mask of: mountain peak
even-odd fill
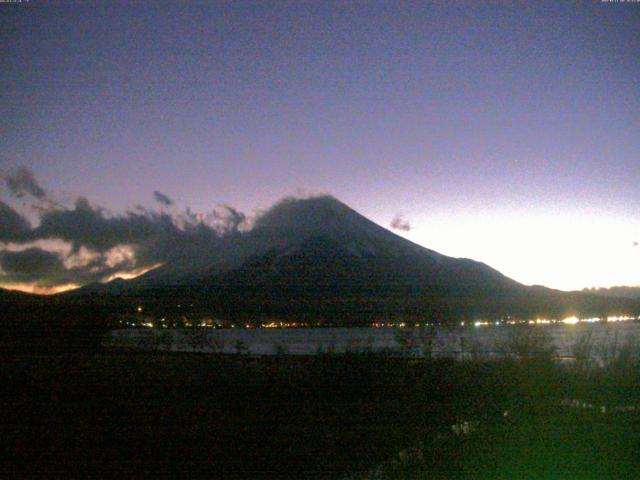
[[[287,245],[291,248],[300,246],[304,241],[316,238],[329,239],[349,251],[369,254],[378,252],[390,246],[405,248],[410,244],[413,248],[417,246],[387,230],[365,217],[330,195],[323,195],[304,199],[290,197],[279,202],[257,219],[251,235],[265,245]]]
[[[298,230],[315,231],[327,226],[327,222],[332,223],[339,221],[343,222],[355,216],[360,217],[354,210],[330,195],[323,195],[306,198],[287,197],[277,203],[256,220],[254,230]]]

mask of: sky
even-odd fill
[[[640,284],[640,3],[595,1],[467,2],[243,2],[46,2],[32,0],[0,4],[0,67],[3,79],[0,95],[0,215],[0,286],[46,292],[120,274],[134,275],[167,259],[150,256],[143,262],[138,244],[149,239],[141,233],[109,242],[78,241],[82,221],[104,223],[116,230],[132,221],[149,235],[180,216],[180,232],[205,218],[216,232],[235,227],[234,212],[250,218],[285,196],[330,193],[370,219],[419,244],[447,255],[480,260],[519,282],[563,289]]]

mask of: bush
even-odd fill
[[[289,354],[289,350],[287,345],[283,342],[279,342],[275,344],[274,345],[274,354],[277,356],[281,356]]]
[[[195,327],[191,327],[184,330],[184,337],[188,346],[195,352],[201,352],[206,350],[210,345],[208,334],[208,329],[204,328]]]
[[[585,370],[592,366],[594,358],[594,354],[595,340],[593,334],[593,328],[590,328],[588,331],[579,336],[571,348],[571,354],[575,357],[577,369]]]
[[[246,343],[242,340],[238,339],[235,343],[234,347],[235,349],[235,353],[238,355],[246,355],[250,354],[250,350]]]
[[[144,351],[151,351],[156,349],[158,345],[158,340],[153,329],[148,329],[137,329],[135,337],[134,336],[135,348]]]
[[[427,358],[431,358],[437,348],[441,347],[442,343],[438,337],[435,327],[423,327],[421,328],[404,328],[396,330],[394,336],[395,340],[400,347],[401,354],[404,356],[412,356],[421,355]]]
[[[226,342],[225,337],[224,339],[224,334],[218,334],[217,332],[212,334],[209,338],[209,347],[213,353],[223,353],[225,348]]]
[[[606,328],[604,335],[597,344],[595,349],[599,363],[604,369],[616,372],[624,372],[630,369],[640,357],[640,344],[635,336],[628,336],[623,343],[620,341],[618,329],[612,334],[610,329]]]
[[[174,336],[172,331],[166,329],[162,329],[159,334],[159,345],[163,350],[167,351],[171,351],[174,341]]]
[[[547,328],[525,325],[515,325],[507,330],[507,339],[498,345],[498,351],[506,358],[518,359],[551,360],[557,350],[553,343],[553,339]]]

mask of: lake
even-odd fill
[[[134,347],[180,351],[198,351],[224,353],[237,353],[239,349],[247,353],[258,355],[290,354],[295,355],[312,355],[321,352],[343,353],[372,351],[377,352],[390,351],[412,356],[422,356],[422,346],[427,342],[432,344],[431,352],[436,356],[467,356],[472,353],[489,356],[498,355],[502,345],[524,328],[520,325],[490,325],[479,326],[418,328],[303,328],[279,329],[274,328],[190,329],[159,329],[143,328],[121,329],[111,332],[111,336],[105,343],[112,346]],[[637,350],[640,343],[640,322],[636,321],[608,322],[567,324],[533,325],[524,327],[535,334],[550,335],[559,357],[571,356],[575,343],[589,335],[594,345],[594,352],[633,344]]]

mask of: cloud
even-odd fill
[[[0,252],[0,266],[4,272],[5,279],[14,282],[28,282],[38,280],[45,278],[59,276],[65,269],[62,260],[58,254],[54,252],[50,252],[36,247],[32,247],[22,251],[4,251]]]
[[[1,176],[13,196],[18,199],[28,195],[38,200],[37,204],[31,206],[30,214],[34,216],[34,227],[14,206],[0,201],[0,285],[12,285],[29,286],[52,291],[61,286],[78,285],[107,280],[117,276],[130,277],[166,263],[186,266],[201,263],[203,258],[222,258],[225,251],[225,236],[238,234],[249,225],[246,215],[230,205],[224,204],[207,214],[196,213],[188,208],[183,212],[168,213],[139,205],[124,213],[115,215],[79,196],[71,207],[54,202],[49,195],[38,183],[30,170],[21,166],[9,175]],[[172,206],[174,201],[162,192],[154,191],[154,199],[162,206]]]
[[[17,198],[22,198],[27,195],[30,195],[39,200],[46,200],[47,196],[46,192],[39,184],[31,170],[26,167],[22,166],[15,169],[11,172],[3,177],[8,188],[11,194]]]
[[[133,253],[124,256],[127,260],[124,266],[131,269],[136,269],[173,260],[187,260],[200,257],[208,250],[217,247],[219,235],[215,228],[204,223],[182,219],[180,222],[172,216],[147,210],[143,213],[131,212],[118,216],[107,216],[102,209],[91,206],[85,198],[78,198],[74,209],[47,213],[42,216],[41,225],[35,230],[34,235],[39,238],[58,238],[71,243],[73,252],[79,252],[82,247],[99,253],[104,256],[104,262],[117,257],[116,253],[120,247],[125,246]]]
[[[12,208],[4,202],[0,201],[0,242],[21,241],[28,238],[31,230],[31,226],[27,220]]]
[[[161,192],[156,190],[153,194],[155,201],[164,206],[168,207],[173,205],[174,203],[173,199]]]
[[[38,239],[55,238],[70,242],[73,246],[73,251],[77,251],[83,246],[102,253],[118,245],[142,242],[153,236],[161,235],[176,228],[170,216],[163,214],[130,212],[122,216],[106,216],[103,209],[92,206],[86,198],[80,196],[76,201],[73,209],[48,211],[42,215],[40,226],[34,230],[33,237]]]
[[[409,231],[411,230],[411,226],[408,220],[404,219],[405,218],[401,214],[397,214],[392,220],[389,226],[393,229],[403,231]]]
[[[79,197],[72,208],[43,211],[40,215],[40,224],[32,229],[28,222],[8,205],[0,202],[0,241],[11,242],[2,252],[9,268],[3,268],[4,273],[0,271],[0,284],[23,284],[35,281],[39,287],[50,287],[69,284],[79,285],[144,271],[164,263],[188,264],[219,252],[222,238],[225,234],[237,232],[238,226],[246,218],[243,213],[227,205],[218,212],[218,224],[207,224],[204,220],[208,216],[193,213],[189,210],[184,214],[172,215],[143,208],[120,215],[108,215],[104,209],[93,205],[85,197]],[[19,257],[34,260],[22,269],[13,266]],[[53,252],[45,245],[52,241],[65,246],[57,252]],[[36,258],[44,264],[47,252],[48,269],[36,268]],[[54,264],[55,257],[61,261]],[[24,253],[16,252],[20,247]]]
[[[0,251],[0,267],[2,271],[0,278],[3,284],[33,284],[39,288],[46,288],[67,285],[80,285],[103,280],[113,276],[117,273],[134,269],[135,262],[131,257],[118,251],[110,251],[104,254],[95,254],[85,250],[66,256],[62,253],[31,246],[21,250],[8,250]]]

